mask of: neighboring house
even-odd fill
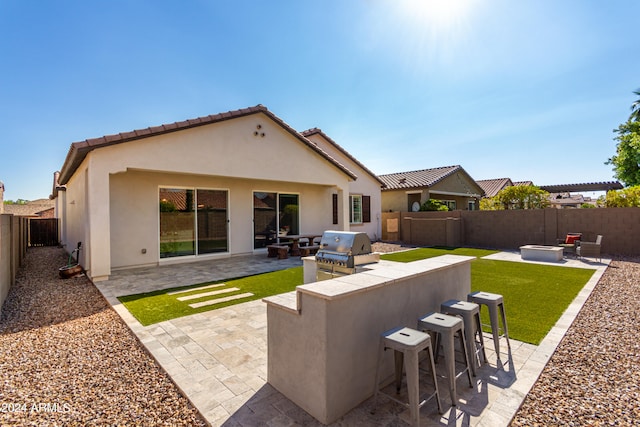
[[[436,199],[444,202],[452,210],[475,210],[479,208],[479,200],[484,194],[483,190],[460,165],[388,174],[379,176],[386,186],[382,190],[382,211],[386,212],[397,211],[417,211],[424,202],[429,199]]]
[[[550,204],[549,207],[558,209],[577,208],[581,207],[585,203],[593,204],[595,207],[595,202],[589,197],[585,197],[581,194],[559,193],[549,193],[549,200]]]
[[[476,181],[481,187],[484,191],[485,197],[489,198],[494,197],[502,190],[507,187],[514,186],[514,184],[510,178],[497,178],[499,179],[494,179],[480,180]]]
[[[62,168],[55,176],[54,195],[57,215],[62,219],[61,240],[71,249],[81,240],[83,247],[81,262],[93,280],[106,280],[114,269],[187,261],[266,251],[265,247],[282,233],[294,234],[321,233],[328,229],[366,231],[372,239],[380,237],[380,182],[360,164],[319,130],[306,131],[308,138],[292,128],[262,105],[254,107],[73,143]]]
[[[502,190],[508,187],[513,186],[532,186],[534,185],[532,181],[513,181],[509,178],[500,178],[496,179],[478,180],[477,183],[482,187],[485,192],[485,197],[489,198],[494,197]]]
[[[39,200],[30,201],[23,204],[8,204],[4,205],[4,213],[18,216],[34,218],[54,218],[54,209],[55,203],[53,200],[45,199],[37,199]]]

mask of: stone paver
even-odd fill
[[[143,327],[117,300],[117,296],[219,280],[301,265],[300,258],[276,260],[261,255],[212,260],[204,262],[118,271],[109,280],[95,284],[146,347],[208,421],[214,426],[297,425],[320,426],[318,422],[267,383],[267,330],[266,307],[262,301],[253,301]],[[508,358],[502,357],[505,365],[497,366],[489,335],[485,334],[488,363],[479,368],[473,389],[460,381],[458,385],[460,404],[450,408],[445,380],[440,378],[442,402],[446,410],[442,416],[437,413],[435,405],[426,404],[421,411],[421,424],[426,426],[447,425],[498,426],[508,424],[572,322],[575,316],[606,268],[608,260],[598,263],[575,260],[552,264],[594,269],[598,270],[538,347],[511,339],[512,351]],[[409,410],[380,396],[374,415],[373,399],[369,399],[343,417],[334,425],[403,425],[409,423]],[[519,253],[503,252],[487,258],[510,261],[521,261]]]

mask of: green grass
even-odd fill
[[[469,256],[482,257],[499,252],[494,250],[467,248],[435,247],[430,247],[428,248],[421,248],[404,251],[385,254],[381,255],[381,259],[400,262],[409,262],[448,254],[455,255]]]
[[[135,295],[123,296],[118,298],[140,323],[145,326],[167,320],[236,304],[240,302],[245,302],[291,291],[303,283],[303,267],[295,267],[290,269],[216,282],[206,283],[184,287],[168,289]],[[224,288],[237,287],[238,291],[222,294],[217,297],[222,297],[249,292],[255,294],[250,297],[192,309],[189,304],[214,298],[213,296],[179,302],[176,298]],[[167,295],[171,292],[196,288],[215,283],[223,283],[227,285],[216,289],[196,290],[175,295]]]
[[[510,337],[537,345],[555,324],[560,316],[593,274],[595,270],[515,262],[488,260],[478,258],[471,263],[471,291],[480,290],[500,294],[504,297]],[[303,283],[303,271],[301,266],[290,269],[227,280],[225,288],[235,287],[240,290],[219,297],[249,292],[255,295],[246,298],[198,308],[191,308],[188,304],[217,297],[207,297],[181,302],[176,297],[206,292],[212,289],[185,292],[178,295],[167,295],[171,292],[201,287],[209,283],[142,294],[119,297],[120,300],[142,325],[148,325],[171,319],[291,291]],[[457,248],[423,248],[382,255],[381,259],[403,262],[408,262],[448,254],[482,257],[497,252],[483,249]],[[483,323],[489,323],[486,307],[482,312]]]
[[[471,291],[484,291],[503,295],[510,337],[527,343],[538,344],[555,324],[564,311],[591,277],[595,270],[516,262],[476,259],[471,264]],[[441,249],[423,248],[410,251],[383,255],[383,259],[405,262],[442,255]],[[485,256],[482,250],[460,248],[448,253],[454,253],[458,255]],[[482,323],[489,324],[488,311],[485,307],[482,311]]]

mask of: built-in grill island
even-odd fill
[[[316,272],[316,280],[319,281],[356,273],[364,265],[378,262],[380,258],[378,253],[372,253],[370,240],[367,234],[362,232],[336,231],[325,231],[322,236],[319,249],[315,256]]]

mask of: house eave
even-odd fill
[[[317,153],[345,174],[352,180],[357,180],[357,175],[341,163],[287,124],[264,106],[260,104],[256,106],[183,121],[116,134],[86,140],[72,143],[60,172],[59,184],[65,186],[89,153],[95,149],[107,147],[132,141],[179,131],[260,113],[264,114],[309,148]]]

